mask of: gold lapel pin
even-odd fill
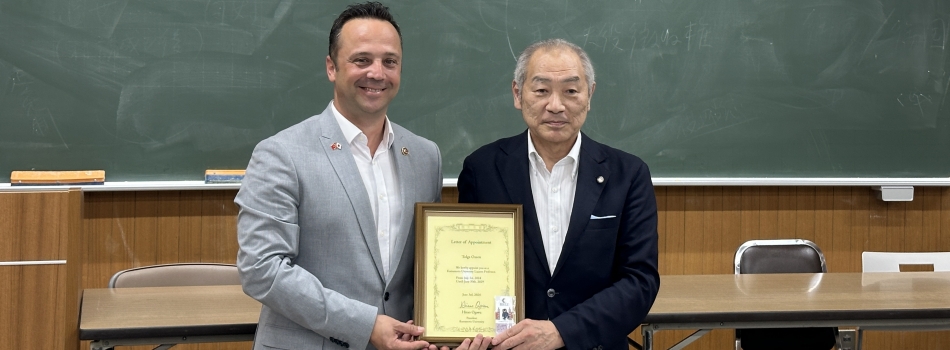
[[[409,155],[409,149],[405,147],[404,146],[401,150],[401,154],[405,156]]]

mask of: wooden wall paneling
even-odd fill
[[[909,251],[905,246],[905,242],[907,238],[906,231],[908,209],[907,202],[885,202],[886,211],[885,230],[886,251]],[[884,339],[882,343],[884,347],[889,349],[898,348],[917,349],[916,344],[917,337],[909,336],[909,332],[899,332],[887,331],[883,333]],[[923,334],[923,338],[931,335],[929,334]]]
[[[914,198],[917,200],[903,203],[905,211],[904,216],[904,222],[902,226],[904,227],[903,236],[903,249],[907,251],[927,251],[936,247],[927,247],[924,245],[923,228],[922,198]]]
[[[199,261],[203,262],[226,263],[232,264],[236,262],[236,256],[238,248],[236,236],[237,232],[236,228],[238,208],[234,201],[237,192],[233,190],[225,191],[202,191],[200,206],[201,219],[200,224],[200,241],[201,249],[199,253]],[[238,350],[251,349],[253,342],[237,342],[235,343],[198,344],[179,345],[184,350],[194,349],[209,350]]]
[[[142,265],[137,247],[135,243],[137,227],[136,228],[137,219],[135,215],[136,211],[136,197],[139,192],[117,192],[113,194],[113,202],[111,206],[113,218],[113,223],[109,237],[111,244],[110,250],[113,255],[113,261],[114,268],[110,271],[106,271],[106,275],[110,276],[115,272],[125,269]]]
[[[905,210],[903,225],[903,242],[902,251],[948,251],[950,247],[939,245],[940,194],[943,188],[919,187],[915,190],[915,197],[914,201],[902,203]],[[886,343],[892,346],[896,344],[902,348],[911,349],[939,349],[940,339],[946,339],[950,332],[888,332],[884,334]]]
[[[108,281],[114,273],[126,269],[144,265],[140,260],[139,248],[135,243],[137,229],[136,225],[137,221],[135,216],[136,210],[136,197],[139,192],[114,192],[111,206],[112,224],[109,231],[108,240],[109,269],[100,271],[100,281]],[[105,287],[108,284],[100,284],[94,287],[100,288]]]
[[[0,266],[0,280],[5,282],[0,284],[0,321],[0,344],[0,349],[63,349],[66,336],[64,324],[66,308],[64,304],[67,295],[65,279],[66,265],[50,265]],[[78,340],[73,346],[78,346]]]
[[[158,234],[156,238],[158,263],[162,264],[180,262],[180,255],[179,243],[181,239],[181,218],[182,214],[180,210],[181,206],[180,196],[183,191],[161,191],[157,193],[157,205],[156,230]]]
[[[23,253],[20,251],[21,241],[23,237],[21,226],[22,219],[17,214],[21,212],[22,200],[23,193],[4,193],[0,195],[0,228],[0,241],[6,242],[0,246],[0,261],[15,261],[22,260]]]
[[[760,189],[759,208],[759,218],[758,225],[759,229],[758,236],[754,239],[773,239],[782,237],[779,231],[779,213],[778,209],[779,205],[779,187],[770,186],[772,187],[763,187]]]
[[[871,219],[870,202],[872,200],[869,195],[870,190],[862,188],[852,188],[852,195],[851,234],[851,251],[860,250],[861,252],[870,250],[871,230],[870,232]],[[858,253],[855,272],[860,271],[860,253]]]
[[[224,203],[223,209],[222,223],[225,229],[221,231],[221,234],[227,236],[228,249],[222,258],[226,261],[235,262],[238,249],[238,243],[236,237],[237,218],[238,206],[234,203],[234,199],[236,196],[236,191],[231,191],[228,193],[222,193],[222,200]]]
[[[740,245],[745,242],[751,240],[756,239],[761,236],[760,217],[761,209],[760,199],[761,187],[740,187],[741,199],[741,207],[740,220],[741,224],[740,233]]]
[[[82,284],[83,288],[105,287],[101,280],[102,270],[109,268],[104,265],[104,259],[110,259],[109,254],[104,254],[103,247],[110,243],[104,242],[111,231],[111,224],[112,220],[111,207],[112,192],[93,192],[84,194],[82,228],[82,234],[83,262],[84,273],[82,277]]]
[[[904,251],[905,235],[905,228],[907,209],[906,202],[888,202],[886,205],[886,228],[885,232],[886,242],[887,251]]]
[[[86,194],[83,225],[84,229],[84,239],[81,243],[85,248],[84,272],[83,277],[83,288],[102,288],[106,287],[111,276],[116,272],[136,266],[138,258],[135,248],[135,192],[91,192]]]
[[[741,201],[733,195],[741,191],[737,188],[731,187],[709,186],[702,190],[704,215],[703,223],[704,240],[708,266],[704,267],[704,274],[734,274],[734,252],[742,242],[734,243],[738,240],[741,223],[737,221],[738,217],[736,208]],[[725,348],[730,344],[734,344],[735,334],[733,330],[723,329],[711,332],[704,337],[706,346],[712,348]]]
[[[65,220],[68,197],[66,191],[58,192],[44,192],[0,193],[0,243],[0,261],[64,260],[66,256],[66,232],[67,226]]]
[[[441,194],[441,203],[458,203],[458,199],[459,195],[457,187],[443,187]]]
[[[228,263],[233,264],[236,260],[236,254],[238,249],[236,237],[236,225],[237,207],[233,201],[236,194],[234,191],[205,191],[202,199],[201,246],[201,261],[205,262]]]
[[[179,253],[179,260],[183,262],[202,262],[202,222],[203,218],[202,211],[202,199],[205,191],[181,191],[179,198],[179,239],[178,243]]]
[[[721,273],[728,274],[734,273],[734,253],[743,242],[743,228],[742,215],[743,211],[742,204],[742,188],[738,187],[722,187],[722,194],[722,261],[723,269]]]
[[[62,303],[62,310],[58,306],[54,318],[61,321],[58,326],[62,327],[53,331],[61,335],[53,338],[63,342],[56,347],[66,350],[78,350],[80,344],[78,331],[80,316],[80,311],[83,287],[82,277],[85,271],[84,267],[86,258],[84,248],[81,243],[85,238],[83,234],[84,194],[79,188],[68,190],[65,216],[59,220],[64,222],[64,234],[67,248],[66,255],[65,276],[57,275],[52,277],[57,285],[63,284],[62,292],[57,293],[56,304]]]
[[[81,241],[73,244],[80,246],[83,254],[82,263],[82,288],[106,288],[111,275],[120,270],[131,267],[131,257],[120,235],[113,232],[118,230],[118,214],[115,209],[117,203],[115,195],[121,192],[90,192],[84,194],[83,204]],[[89,341],[82,341],[79,347],[83,349],[89,349]]]
[[[221,211],[219,207],[220,203],[217,203],[215,194],[205,190],[202,197],[201,208],[202,217],[201,226],[201,252],[200,261],[205,262],[215,262],[214,258],[221,253],[221,246],[226,244],[226,242],[219,242],[215,233],[219,230],[218,221],[218,216]]]
[[[86,265],[90,267],[85,277],[85,288],[104,288],[112,274],[123,269],[154,264],[181,262],[214,262],[233,263],[237,248],[236,241],[236,209],[233,203],[234,191],[143,191],[139,192],[103,192],[91,193],[86,201],[87,213],[84,217],[84,234],[91,238],[83,242],[85,251],[90,258]],[[217,350],[250,349],[252,342],[192,344],[177,345],[175,349],[212,349]],[[127,347],[131,350],[151,350],[151,346]],[[88,347],[88,341],[81,346]]]
[[[134,192],[133,216],[132,217],[134,223],[130,232],[128,230],[128,240],[131,241],[132,251],[135,252],[134,267],[154,265],[159,263],[158,248],[158,236],[163,233],[159,232],[158,223],[158,210],[159,208],[157,191],[144,191],[140,192]]]
[[[685,263],[686,240],[687,240],[685,228],[685,192],[683,187],[666,187],[663,192],[663,207],[657,210],[662,210],[664,220],[659,225],[663,227],[663,235],[661,238],[666,241],[659,253],[659,266],[661,276],[667,274],[685,274]]]
[[[831,221],[830,236],[831,234],[831,245],[822,248],[825,254],[828,271],[837,272],[852,272],[861,270],[859,265],[858,270],[854,270],[855,266],[852,264],[854,255],[851,252],[851,241],[852,213],[853,203],[851,189],[850,187],[834,187],[832,196]]]
[[[869,198],[868,225],[868,235],[867,250],[874,251],[890,251],[887,241],[887,218],[888,212],[886,203],[875,198]]]
[[[797,205],[795,187],[778,187],[777,191],[776,212],[776,231],[768,238],[773,239],[780,239],[795,238],[796,234],[796,215]]]
[[[812,229],[812,240],[825,252],[832,248],[834,240],[833,230],[834,224],[833,220],[834,196],[834,187],[814,187],[811,193],[813,197],[813,207],[811,211],[813,223],[811,227]],[[828,258],[827,252],[825,253],[826,261]]]
[[[703,237],[703,251],[702,274],[720,274],[726,272],[724,266],[731,265],[724,261],[723,256],[726,253],[722,243],[723,231],[722,229],[723,209],[722,187],[703,187],[702,192],[698,193],[701,197],[702,207],[702,226],[697,229],[701,230]]]
[[[817,220],[816,213],[816,187],[792,187],[795,199],[794,218],[794,228],[787,237],[792,238],[805,239],[816,243],[819,247],[822,246],[817,238],[816,229]]]
[[[950,187],[939,188],[940,205],[939,206],[940,215],[939,230],[940,234],[939,245],[940,249],[943,250],[950,251]]]
[[[21,336],[15,326],[19,321],[18,315],[20,311],[18,307],[19,303],[18,299],[20,292],[14,288],[18,287],[13,283],[1,283],[0,288],[0,317],[0,339],[16,339]],[[14,266],[0,266],[0,278],[6,281],[13,281],[17,274],[21,274],[22,268]],[[0,348],[5,348],[10,345],[0,345]],[[9,342],[3,342],[9,344]]]
[[[702,230],[704,217],[702,195],[703,188],[699,187],[689,187],[684,189],[684,219],[685,241],[684,260],[683,274],[701,274],[703,270],[704,259],[703,254],[704,250],[704,236]]]
[[[921,226],[922,246],[927,250],[938,250],[942,247],[946,250],[946,246],[942,246],[940,241],[940,219],[941,215],[940,208],[940,196],[942,188],[934,187],[923,187],[919,188],[915,188],[915,200],[919,200],[921,205]],[[917,196],[919,192],[920,197]]]
[[[666,217],[666,188],[660,187],[654,187],[657,210],[657,213],[658,265],[657,264],[658,273],[663,274],[664,266],[660,265],[660,261],[668,243],[668,237],[666,233],[666,227],[665,223]],[[641,327],[637,327],[628,336],[642,345],[642,331]]]
[[[62,349],[77,332],[68,330],[70,325],[75,326],[78,321],[78,303],[71,299],[78,299],[78,286],[73,286],[77,292],[71,293],[67,290],[67,265],[53,264],[49,265],[26,265],[0,266],[0,300],[0,338],[8,341],[0,342],[0,349],[28,348],[49,349]],[[0,193],[0,251],[0,261],[69,260],[68,241],[70,225],[70,200],[80,198],[74,193],[64,190],[45,192],[16,192]],[[67,316],[69,311],[74,312],[75,318]]]
[[[686,187],[655,187],[658,209],[659,258],[659,268],[661,276],[672,274],[685,274],[687,268],[686,255],[688,238],[685,223]],[[663,331],[655,334],[655,349],[668,348],[689,335],[693,331]],[[635,339],[642,341],[642,337],[639,327],[635,332]]]
[[[657,187],[660,274],[731,273],[732,256],[738,245],[750,239],[795,238],[811,239],[824,250],[831,272],[860,271],[860,253],[866,250],[950,250],[950,187],[916,188],[916,201],[908,203],[885,203],[876,198],[876,193],[865,187]],[[103,286],[113,272],[148,260],[151,253],[158,262],[183,261],[233,262],[237,247],[235,237],[237,208],[233,205],[234,191],[170,191],[156,193],[86,193],[82,250],[91,259],[82,274],[84,285]],[[868,332],[866,339],[869,348],[907,348],[950,349],[950,332]],[[690,349],[715,349],[731,347],[732,331],[715,331],[692,345]],[[691,331],[665,331],[657,334],[657,345],[671,346]],[[457,189],[447,188],[442,190],[444,202],[457,202]],[[230,349],[230,345],[212,344],[181,348]],[[250,343],[237,343],[234,348],[248,348]],[[151,245],[152,253],[141,250]],[[1,220],[0,225],[13,225]]]
[[[666,219],[666,198],[665,194],[666,190],[665,188],[655,188],[656,195],[657,217],[657,230],[658,240],[657,244],[658,252],[658,272],[663,274],[663,268],[665,267],[659,265],[659,255],[662,255],[667,248],[666,247],[668,239],[666,232],[665,233],[666,227],[665,223]]]

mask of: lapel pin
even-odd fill
[[[330,145],[331,150],[338,150],[342,149],[342,145],[340,143],[336,142],[335,142]]]
[[[596,180],[599,183],[603,183],[604,181],[604,177],[602,176],[598,176]]]
[[[403,147],[401,150],[401,154],[405,156],[409,155],[409,151],[407,147]]]

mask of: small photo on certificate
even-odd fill
[[[495,335],[499,334],[514,326],[516,322],[515,321],[516,312],[515,311],[515,301],[513,296],[495,296]]]

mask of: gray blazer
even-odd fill
[[[394,140],[391,151],[404,208],[404,215],[390,263],[394,270],[389,277],[384,276],[371,206],[355,161],[329,106],[325,111],[260,142],[254,150],[235,202],[240,207],[237,229],[239,247],[237,261],[245,293],[263,304],[255,341],[255,349],[326,349],[341,348],[372,349],[369,339],[377,314],[385,314],[401,321],[410,320],[413,309],[414,207],[415,202],[439,202],[441,193],[442,180],[440,152],[436,144],[392,123]],[[343,149],[330,149],[338,141]]]

